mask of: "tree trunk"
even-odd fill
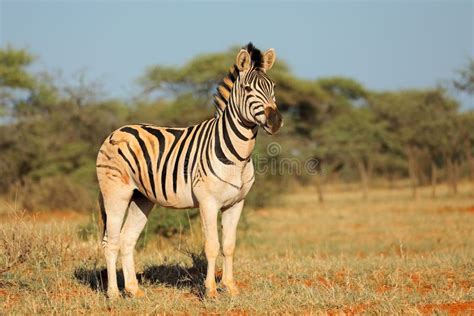
[[[316,179],[315,183],[318,196],[318,200],[320,203],[324,203],[324,199],[322,187],[322,181],[321,177],[323,177],[319,174],[316,174]]]
[[[362,160],[357,160],[357,165],[361,180],[362,184],[363,192],[363,199],[366,200],[367,200],[368,196],[369,184],[369,178],[366,166]]]
[[[437,176],[437,167],[435,162],[433,160],[431,163],[431,180],[432,192],[432,196],[433,198],[436,197]]]
[[[452,190],[452,169],[451,160],[446,153],[445,155],[444,153],[444,159],[446,166],[446,178],[449,189]]]
[[[408,157],[408,161],[409,175],[412,188],[412,197],[417,200],[417,177],[416,166],[416,162],[413,151],[409,149],[407,153]]]
[[[388,173],[389,189],[392,190],[395,188],[394,183],[394,177],[392,172],[388,172]]]
[[[452,193],[455,194],[457,193],[457,168],[456,164],[450,156],[449,158],[446,154],[445,157],[446,165],[447,177],[448,183]]]
[[[456,194],[458,193],[458,175],[459,163],[455,161],[454,160],[452,164],[453,168],[453,193]]]
[[[471,150],[472,148],[469,139],[466,139],[464,142],[464,148],[466,152],[467,166],[468,164],[469,172],[469,178],[474,184],[474,157],[472,157],[472,153]]]
[[[470,157],[468,157],[469,168],[470,172],[470,179],[473,184],[474,184],[474,159],[471,155]]]

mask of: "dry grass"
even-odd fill
[[[1,211],[0,249],[0,313],[24,314],[41,313],[141,313],[185,312],[252,313],[274,312],[347,314],[376,313],[474,313],[474,198],[471,187],[464,185],[457,196],[449,196],[444,187],[439,188],[440,198],[431,199],[429,187],[422,191],[417,201],[411,200],[409,190],[374,190],[368,202],[360,200],[360,193],[348,187],[331,187],[324,205],[318,204],[315,194],[308,190],[286,196],[281,207],[248,212],[240,228],[236,258],[236,277],[243,293],[237,298],[230,298],[223,291],[217,300],[201,299],[205,262],[199,252],[201,239],[199,226],[194,227],[191,234],[169,241],[157,237],[137,254],[137,263],[146,297],[142,299],[123,298],[117,301],[106,300],[103,290],[106,283],[103,257],[94,237],[86,239],[79,232],[90,219],[73,214],[49,213],[36,218]],[[190,253],[184,249],[196,249]]]

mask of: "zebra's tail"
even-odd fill
[[[107,233],[106,228],[107,216],[105,210],[104,202],[102,192],[100,192],[99,195],[98,200],[99,204],[98,213],[99,211],[98,218],[98,229],[99,239],[103,248],[107,245]]]

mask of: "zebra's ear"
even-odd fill
[[[271,69],[276,59],[276,54],[274,49],[273,48],[269,48],[263,55],[263,66],[265,70],[267,70]]]
[[[250,55],[247,50],[243,49],[241,49],[238,54],[236,58],[236,65],[241,72],[250,69],[251,63],[251,59]]]

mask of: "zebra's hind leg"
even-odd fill
[[[224,210],[222,214],[222,239],[224,259],[224,264],[223,277],[222,282],[231,296],[235,296],[239,294],[238,288],[235,284],[233,277],[233,258],[236,240],[236,233],[237,227],[243,207],[245,201],[242,201],[225,210]]]
[[[127,217],[120,236],[120,250],[125,283],[125,290],[129,295],[137,297],[143,296],[143,291],[139,289],[135,271],[134,258],[134,249],[137,241],[147,221],[148,216],[154,205],[154,204],[136,190],[130,204]]]
[[[105,231],[103,243],[104,252],[107,266],[108,286],[107,293],[109,298],[114,298],[120,295],[117,282],[116,267],[116,263],[120,247],[120,233],[125,213],[133,193],[133,189],[117,186],[113,186],[113,183],[104,183],[99,181],[101,188],[104,210],[105,208]]]

